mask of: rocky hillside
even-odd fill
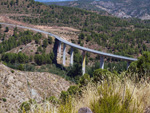
[[[60,77],[53,74],[48,73],[30,72],[23,72],[11,69],[2,64],[0,64],[0,111],[1,113],[10,112],[14,112],[18,110],[20,105],[24,102],[32,98],[33,99],[34,99],[39,103],[43,101],[47,97],[54,96],[58,97],[59,96],[61,91],[63,90],[67,90],[71,83],[65,80]]]
[[[104,0],[100,1],[94,1],[90,3],[96,6],[96,7],[104,10],[118,17],[128,18],[130,17],[139,18],[145,20],[150,19],[150,7],[149,9],[150,4],[149,0],[111,0],[113,1],[109,0]]]
[[[115,16],[123,18],[132,18],[130,17],[139,18],[145,20],[146,20],[150,19],[150,7],[149,9],[150,4],[149,0],[77,0],[79,1],[69,2],[64,2],[50,3],[48,4],[52,4],[64,6],[76,7],[84,9],[97,11],[102,12],[101,10],[105,11]]]

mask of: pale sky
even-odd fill
[[[43,2],[47,2],[52,1],[50,2],[54,1],[52,2],[59,1],[74,1],[72,0],[34,0],[36,1]]]

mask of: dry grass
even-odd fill
[[[139,83],[135,83],[127,78],[123,79],[125,80],[116,79],[110,82],[103,82],[102,84],[96,85],[89,83],[87,87],[83,89],[83,93],[82,96],[78,96],[75,98],[73,98],[69,99],[68,103],[59,105],[54,107],[53,105],[49,104],[49,102],[45,103],[42,105],[38,105],[38,106],[33,112],[33,109],[31,113],[69,113],[77,113],[79,108],[84,107],[88,107],[92,109],[91,106],[92,103],[99,100],[100,96],[102,96],[100,92],[106,89],[110,87],[112,87],[113,92],[111,93],[115,94],[119,94],[121,97],[120,105],[124,102],[127,97],[127,95],[130,101],[130,98],[132,102],[129,105],[129,109],[130,109],[137,113],[137,112],[141,113],[144,112],[145,108],[149,106],[150,104],[150,84],[146,82]],[[131,95],[129,96],[128,96],[128,92]],[[106,87],[106,83],[108,87],[106,88],[105,85]],[[132,110],[135,109],[136,111]]]

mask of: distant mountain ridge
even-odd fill
[[[48,0],[50,1],[44,0],[36,0],[34,1],[45,2],[58,2],[71,1],[77,1],[75,0]]]
[[[118,17],[123,17],[127,18],[131,17],[143,19],[143,20],[150,19],[150,1],[148,0],[111,0],[113,1],[109,0],[103,0],[99,1],[94,1],[90,3],[96,6],[96,7],[104,10]]]
[[[149,20],[150,18],[150,1],[148,0],[77,0],[79,1],[62,2],[54,3],[56,5],[67,6],[72,7],[76,7],[84,9],[98,11],[102,10],[106,11],[111,14],[117,17],[126,18],[139,18],[145,20]],[[51,4],[52,4],[52,3],[48,3]]]

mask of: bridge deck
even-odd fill
[[[123,56],[117,55],[112,54],[99,51],[87,48],[77,45],[73,43],[67,41],[61,38],[60,37],[48,32],[33,28],[23,26],[11,24],[4,23],[0,23],[0,24],[9,25],[7,26],[12,26],[20,28],[23,28],[35,31],[42,33],[47,34],[54,37],[60,41],[66,44],[71,46],[72,47],[77,48],[81,50],[89,52],[103,56],[108,57],[110,57],[123,60],[130,61],[136,61],[137,59],[136,58],[132,58]]]

